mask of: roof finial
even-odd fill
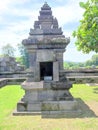
[[[45,1],[45,4],[47,4],[47,1]]]

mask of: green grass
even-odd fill
[[[23,97],[24,92],[21,88],[20,90],[20,86],[16,85],[10,85],[9,87],[9,85],[5,87],[0,89],[0,120],[1,122],[3,118],[9,115],[12,111],[13,110],[15,109],[16,105],[16,104],[19,100],[21,97],[22,95]]]
[[[72,93],[73,97],[78,98],[82,98],[82,100],[87,101],[92,101],[95,100],[93,101],[98,101],[98,85],[97,87],[95,86],[88,86],[84,84],[74,84],[72,89],[69,91]]]
[[[57,119],[51,118],[43,118],[40,116],[13,116],[12,113],[14,110],[18,101],[23,96],[24,92],[20,87],[19,85],[11,85],[0,89],[0,130],[98,130],[98,119],[96,116],[96,115],[98,116],[98,86],[96,87],[92,87],[81,84],[77,85],[73,85],[73,88],[70,90],[72,94],[80,103],[83,108],[84,113],[80,116],[75,118],[55,118]],[[95,108],[94,106],[95,103]]]

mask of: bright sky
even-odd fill
[[[42,0],[2,0],[4,1],[0,1],[0,48],[8,43],[15,47],[16,47],[19,42],[20,44],[22,40],[26,38],[28,38],[30,28],[33,28],[34,21],[38,19],[40,9],[44,3],[46,1]],[[67,48],[65,53],[64,54],[64,60],[71,61],[82,62],[87,60],[91,58],[91,57],[94,53],[87,54],[83,54],[83,53],[77,51],[75,46],[74,43],[75,39],[72,36],[72,32],[77,28],[79,24],[79,20],[82,19],[83,9],[80,8],[79,3],[81,1],[87,1],[85,0],[47,0],[47,2],[52,9],[53,15],[55,17],[58,19],[59,25],[62,29],[64,33],[64,35],[70,37],[71,41]]]

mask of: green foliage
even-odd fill
[[[21,55],[20,59],[16,59],[19,60],[20,60],[22,64],[26,66],[28,69],[29,65],[29,63],[28,59],[29,61],[28,54],[25,48],[22,44],[18,44],[18,48]]]
[[[2,55],[5,56],[9,56],[14,57],[14,51],[15,51],[14,47],[13,47],[9,44],[8,44],[2,47]]]
[[[91,59],[85,62],[85,66],[94,66],[92,65],[97,66],[98,66],[98,54],[94,54],[96,55],[93,55]]]
[[[82,63],[80,62],[64,62],[64,69],[74,69],[85,68],[89,68],[98,67],[98,54],[94,54],[91,58],[92,59],[87,60],[87,61]]]
[[[23,65],[23,61],[22,57],[16,57],[16,62],[18,62],[22,65]]]
[[[81,67],[84,67],[84,63],[78,62],[64,62],[64,69],[77,69]]]
[[[78,50],[82,50],[85,53],[90,53],[88,52],[93,51],[98,52],[98,0],[88,0],[86,3],[80,2],[80,5],[85,11],[83,15],[83,19],[80,21],[80,25],[77,30],[73,32],[73,36],[77,38],[76,42],[75,43],[78,49]]]

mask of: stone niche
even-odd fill
[[[78,105],[70,93],[69,90],[72,86],[72,85],[66,78],[62,73],[61,75],[63,68],[63,54],[65,50],[66,47],[70,41],[70,39],[64,36],[61,28],[59,28],[57,19],[52,16],[52,13],[51,8],[46,2],[42,7],[40,12],[40,16],[38,17],[38,21],[35,21],[34,25],[34,29],[30,29],[29,37],[28,38],[23,40],[22,43],[24,45],[27,50],[29,55],[29,59],[30,67],[28,72],[28,76],[27,80],[22,83],[22,87],[25,91],[25,95],[17,105],[17,114],[40,114],[50,116],[65,116],[69,113],[78,113]]]

